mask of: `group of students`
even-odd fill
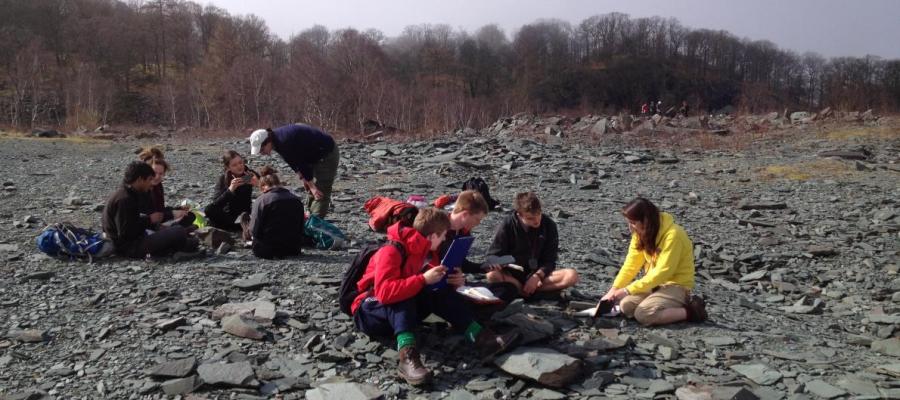
[[[578,273],[572,268],[557,268],[559,232],[553,219],[543,212],[539,198],[532,192],[518,193],[515,198],[512,211],[498,226],[487,254],[491,256],[511,255],[522,269],[510,269],[500,265],[480,264],[466,260],[461,267],[448,274],[447,268],[440,263],[455,238],[469,234],[487,214],[488,208],[483,196],[478,191],[463,191],[449,214],[434,208],[421,209],[410,228],[400,221],[387,229],[389,244],[380,248],[370,260],[363,277],[357,283],[358,295],[350,308],[357,330],[372,336],[395,336],[399,353],[398,374],[414,386],[428,381],[433,374],[424,365],[416,347],[415,332],[418,325],[431,314],[441,317],[473,344],[480,357],[489,358],[516,345],[520,335],[514,332],[499,336],[476,322],[472,306],[455,289],[466,284],[465,274],[483,273],[492,291],[505,291],[516,297],[530,297],[536,293],[558,291],[575,285],[578,281]],[[699,322],[707,319],[704,298],[691,294],[694,284],[693,246],[684,229],[676,224],[670,214],[662,212],[648,200],[637,197],[621,210],[633,235],[627,257],[612,286],[601,300],[617,303],[624,315],[648,326],[686,321]],[[431,287],[446,277],[448,286]],[[635,279],[642,270],[644,276]]]
[[[303,239],[306,208],[314,214],[324,218],[330,204],[331,190],[338,169],[339,151],[333,138],[318,128],[302,124],[293,124],[274,129],[262,129],[253,132],[250,137],[251,153],[255,155],[277,152],[297,174],[310,194],[308,204],[305,208],[303,201],[283,185],[275,170],[267,166],[258,172],[249,168],[240,154],[233,150],[227,150],[222,157],[223,169],[210,203],[204,209],[207,225],[231,232],[239,232],[244,240],[251,241],[253,254],[261,258],[276,258],[300,255]],[[196,216],[185,207],[176,208],[166,207],[162,181],[170,166],[159,148],[147,148],[140,153],[138,159],[126,167],[122,184],[108,199],[102,217],[102,227],[105,235],[114,245],[117,255],[133,258],[156,257],[169,255],[178,252],[193,252],[197,250],[199,241],[191,234]],[[253,187],[258,187],[261,193],[254,205],[252,195]]]
[[[573,268],[558,268],[559,236],[556,224],[544,211],[539,197],[530,191],[515,196],[512,212],[497,226],[487,256],[512,256],[518,268],[466,260],[450,274],[441,261],[456,238],[470,234],[489,213],[488,203],[478,190],[460,192],[450,213],[434,208],[421,208],[412,223],[398,222],[387,229],[388,244],[373,254],[356,286],[358,294],[350,307],[356,329],[371,336],[395,336],[399,355],[398,374],[414,386],[428,381],[433,374],[423,365],[414,334],[421,322],[431,314],[440,316],[472,343],[481,358],[488,359],[515,346],[520,336],[516,333],[498,334],[476,321],[472,305],[454,289],[466,284],[466,274],[482,274],[490,289],[504,301],[545,292],[554,292],[574,286],[580,278]],[[648,326],[686,321],[699,322],[707,319],[704,299],[691,293],[694,286],[693,244],[682,227],[648,200],[639,196],[621,209],[632,235],[626,258],[611,287],[600,300],[617,304],[624,315]],[[209,205],[203,209],[209,226],[238,233],[251,242],[254,255],[265,258],[300,255],[305,218],[303,201],[286,188],[271,166],[256,172],[248,167],[239,153],[229,149],[222,157],[223,171]],[[166,207],[162,180],[170,168],[160,149],[146,149],[125,170],[122,185],[110,196],[103,213],[103,230],[121,256],[137,258],[196,251],[199,241],[191,235],[195,215],[187,209]],[[252,155],[279,153],[304,184],[311,197],[307,206],[313,214],[325,217],[340,156],[335,141],[320,129],[297,123],[279,128],[253,131],[250,140]],[[254,204],[252,198],[254,186],[262,191]],[[446,285],[433,285],[446,279]]]

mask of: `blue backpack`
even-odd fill
[[[70,260],[75,259],[86,259],[90,262],[94,256],[99,255],[104,248],[105,241],[100,233],[96,233],[88,229],[79,228],[69,223],[56,223],[48,226],[37,236],[36,240],[37,248],[42,252],[51,256]]]
[[[339,249],[345,245],[347,241],[347,237],[337,227],[325,220],[315,215],[310,215],[305,222],[304,231],[305,235],[312,239],[317,249]]]

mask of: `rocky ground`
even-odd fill
[[[701,132],[676,144],[657,127],[677,125],[664,121],[628,134],[614,134],[597,117],[585,124],[595,141],[569,134],[579,121],[509,118],[482,132],[466,131],[422,142],[342,142],[342,171],[336,189],[333,221],[354,239],[349,249],[334,251],[307,250],[301,258],[276,261],[257,260],[245,248],[188,260],[63,262],[35,252],[34,238],[48,222],[66,221],[99,228],[100,209],[140,144],[161,143],[175,169],[166,182],[169,202],[186,198],[206,202],[220,169],[217,159],[223,149],[248,150],[245,141],[193,140],[178,131],[169,138],[106,140],[1,137],[0,284],[0,398],[166,398],[418,398],[439,399],[676,398],[681,399],[900,398],[900,282],[898,256],[900,249],[900,124],[888,118],[817,123],[808,115],[790,123],[775,115],[765,134],[740,133],[702,125],[722,136]],[[423,194],[431,198],[456,190],[465,178],[485,176],[496,198],[508,205],[516,191],[536,190],[561,228],[561,265],[578,269],[583,280],[559,299],[515,303],[489,321],[499,330],[520,329],[528,344],[486,366],[478,362],[460,336],[451,334],[440,320],[427,323],[419,337],[425,357],[437,377],[429,387],[412,388],[395,377],[396,353],[391,342],[378,342],[355,332],[351,321],[337,310],[336,293],[342,271],[359,247],[380,237],[368,229],[361,205],[369,196]],[[592,305],[610,283],[626,250],[628,233],[618,209],[637,194],[647,195],[685,227],[695,244],[698,291],[709,299],[710,322],[647,329],[620,318],[594,320],[575,317],[573,312]],[[502,213],[492,213],[475,232],[478,239],[473,258],[479,260]],[[272,163],[287,172],[280,160],[256,158],[251,165]]]

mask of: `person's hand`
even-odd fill
[[[442,279],[446,274],[446,267],[442,265],[427,270],[423,275],[425,279],[426,283],[430,285],[436,283]]]
[[[526,282],[522,290],[525,296],[529,296],[533,294],[542,284],[542,280],[538,274],[532,274]]]
[[[314,184],[310,182],[308,188],[311,193],[315,199],[316,200],[321,200],[324,196],[323,192],[319,189]]]
[[[182,209],[175,209],[172,211],[174,219],[180,219],[186,215],[189,212]]]
[[[455,288],[457,288],[465,285],[466,281],[465,274],[457,268],[453,273],[447,275],[447,280],[448,284]]]
[[[613,287],[600,299],[615,302],[617,302],[629,294],[627,292],[624,288],[615,288]]]
[[[244,184],[244,182],[243,178],[234,178],[230,183],[228,190],[232,192],[235,192],[240,186]]]
[[[158,224],[162,222],[164,217],[163,213],[161,212],[155,212],[150,214],[149,215],[149,219],[152,224]]]
[[[484,272],[489,272],[500,271],[504,268],[501,265],[497,264],[490,264],[482,267],[482,268]]]

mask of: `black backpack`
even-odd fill
[[[342,312],[347,315],[352,315],[351,307],[355,299],[360,293],[357,286],[359,281],[364,274],[371,258],[376,252],[386,245],[392,245],[400,251],[402,259],[401,266],[405,264],[406,260],[406,252],[403,244],[398,242],[389,240],[385,243],[370,244],[364,247],[360,253],[356,255],[345,272],[342,280],[339,292],[339,305]]]
[[[463,184],[462,189],[463,191],[468,190],[475,190],[481,193],[488,205],[489,211],[494,209],[500,204],[491,197],[488,185],[482,178],[478,177],[473,177],[468,180]]]

